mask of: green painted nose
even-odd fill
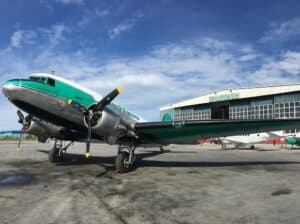
[[[20,84],[20,80],[18,79],[11,79],[13,80],[8,80],[3,83],[2,87],[2,91],[4,95],[8,98],[9,98],[11,94],[14,90],[17,87],[15,86],[19,86]]]
[[[284,140],[289,144],[296,144],[297,143],[297,139],[293,137],[288,137]]]

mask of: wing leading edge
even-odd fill
[[[135,123],[135,129],[139,137],[142,144],[150,144],[154,143],[161,144],[197,144],[198,140],[204,138],[220,137],[252,133],[282,130],[300,127],[300,119],[274,119],[270,120],[201,120],[169,122],[155,122]]]

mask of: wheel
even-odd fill
[[[253,145],[252,144],[250,148],[252,149],[255,149],[255,146]]]
[[[49,155],[49,161],[52,163],[62,162],[63,161],[63,157],[62,152],[60,156],[59,154],[59,148],[54,147],[50,150]]]
[[[160,152],[163,153],[165,151],[163,147],[161,145],[160,147]]]
[[[121,152],[117,155],[115,163],[116,168],[116,172],[121,173],[125,173],[129,171],[130,170],[130,166],[128,162],[129,158],[129,153],[124,151],[122,152]]]

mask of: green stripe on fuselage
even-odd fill
[[[95,103],[96,101],[92,96],[74,87],[57,80],[55,80],[55,86],[53,86],[49,85],[46,81],[44,82],[37,81],[28,79],[19,79],[21,80],[15,79],[17,80],[9,80],[4,83],[5,85],[10,84],[20,86],[24,88],[28,88],[41,92],[64,99],[68,100],[72,100],[86,107],[88,107]]]
[[[51,86],[51,85],[47,83],[47,77],[44,82],[28,79],[15,79],[6,81],[3,85],[13,85],[20,86],[24,88],[28,88],[54,96],[63,99],[67,100],[71,100],[87,108],[88,108],[97,102],[95,98],[91,95],[77,88],[70,85],[59,80],[55,80],[55,86]],[[123,107],[115,103],[111,103],[111,106],[116,110],[137,121],[139,121],[140,117],[127,110]]]

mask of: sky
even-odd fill
[[[156,0],[151,1],[111,0],[107,1],[89,0],[0,0],[0,82],[14,78],[27,78],[31,73],[55,71],[55,74],[74,81],[104,95],[119,85],[123,86],[123,91],[115,101],[150,121],[159,120],[159,108],[165,105],[225,88],[233,88],[300,83],[300,1],[269,1],[197,0]],[[17,122],[16,108],[0,93],[0,130],[17,129],[21,128]]]

